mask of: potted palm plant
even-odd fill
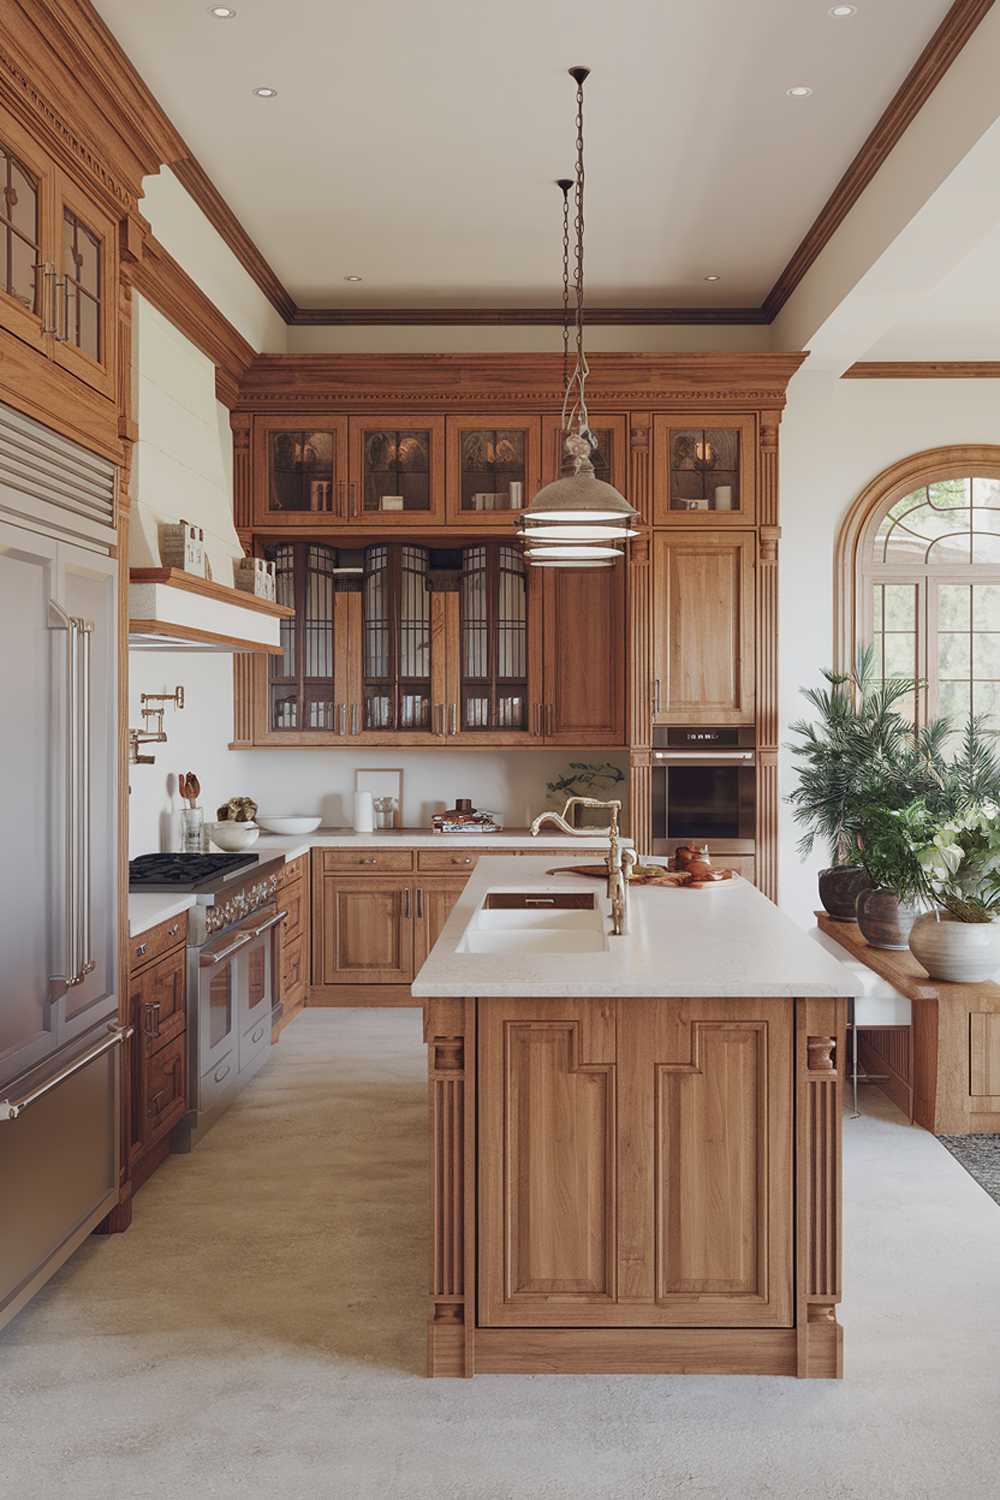
[[[825,910],[837,920],[854,920],[858,895],[872,885],[872,877],[863,860],[859,815],[864,807],[899,807],[912,800],[926,774],[925,760],[934,756],[934,745],[927,742],[927,730],[919,740],[897,706],[916,691],[912,679],[875,680],[873,650],[866,648],[859,652],[856,668],[848,674],[824,669],[825,686],[802,690],[816,717],[795,722],[789,731],[798,738],[789,748],[796,759],[797,784],[787,798],[796,821],[804,830],[798,846],[801,856],[810,854],[818,838],[828,845],[834,862],[819,874],[819,896]]]

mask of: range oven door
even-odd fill
[[[275,985],[275,938],[286,913],[270,907],[259,910],[243,923],[205,945],[198,953],[198,1054],[196,1076],[220,1087],[231,1085],[250,1059],[270,1045],[270,1021]]]
[[[708,844],[714,852],[753,855],[755,848],[756,802],[756,758],[752,748],[702,752],[675,750],[654,750],[652,780],[653,852],[671,855],[680,843]]]

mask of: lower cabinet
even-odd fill
[[[315,900],[318,919],[314,943],[314,988],[341,985],[408,984],[413,977],[413,889],[411,880],[376,876],[354,878],[337,875],[322,875]]]
[[[131,1044],[132,1074],[129,1158],[134,1192],[169,1152],[168,1135],[187,1109],[186,962],[187,916],[157,926],[131,946],[134,961],[129,978],[129,1013],[134,1032]]]
[[[415,890],[414,973],[418,970],[428,956],[465,887],[466,878],[423,881]]]
[[[279,875],[279,905],[288,914],[279,929],[277,948],[277,981],[276,996],[281,1006],[281,1013],[274,1025],[272,1039],[276,1040],[282,1029],[307,1003],[309,990],[310,930],[310,855],[304,854],[297,859],[286,864]]]
[[[759,1000],[496,1000],[479,1004],[479,1321],[483,1327],[790,1327],[793,1321],[793,1018],[791,1005]]]

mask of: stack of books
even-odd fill
[[[434,833],[451,834],[498,833],[501,829],[493,814],[488,812],[450,810],[443,813],[432,814],[432,825]]]

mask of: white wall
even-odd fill
[[[608,759],[625,769],[628,756],[598,751],[409,751],[365,749],[228,751],[232,731],[232,658],[132,651],[130,655],[130,724],[137,725],[140,692],[172,692],[178,683],[186,688],[184,710],[167,709],[165,721],[168,743],[146,748],[157,757],[155,765],[130,767],[129,855],[179,847],[178,774],[194,769],[200,780],[206,820],[232,795],[251,795],[264,813],[320,813],[326,826],[350,825],[355,768],[403,768],[402,822],[409,827],[428,826],[432,812],[453,805],[456,797],[469,796],[477,806],[499,812],[511,826],[523,826],[547,804],[546,784],[574,760],[598,762]]]
[[[958,443],[1000,443],[1000,382],[988,380],[840,380],[829,374],[810,372],[807,364],[792,380],[781,430],[780,675],[781,722],[784,728],[805,713],[799,689],[817,684],[821,667],[833,664],[833,561],[836,536],[844,514],[859,491],[882,469],[904,456],[930,447]],[[817,850],[805,867],[794,850],[799,835],[786,806],[782,806],[780,847],[781,905],[806,926],[817,906],[815,872],[829,861],[825,850]],[[780,762],[782,793],[792,786],[792,757],[785,751]]]
[[[191,196],[166,165],[157,174],[144,179],[141,210],[151,223],[154,235],[257,352],[285,352],[287,328],[283,320]]]

